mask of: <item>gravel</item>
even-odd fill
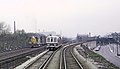
[[[60,53],[62,49],[59,49],[61,50],[57,51],[53,58],[50,62],[46,69],[59,69],[59,65]]]

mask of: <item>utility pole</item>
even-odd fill
[[[119,44],[117,41],[117,56],[119,56],[118,52],[118,48]]]
[[[120,56],[119,51],[119,39],[118,37],[117,44],[117,56]]]
[[[14,20],[14,35],[16,32],[16,25]]]

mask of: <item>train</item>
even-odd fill
[[[47,47],[49,50],[55,50],[60,47],[62,46],[61,37],[54,35],[55,36],[50,35],[46,37],[46,41]]]
[[[35,35],[31,35],[29,38],[29,44],[31,47],[32,48],[38,47],[41,46],[46,45],[46,36],[42,34],[33,34]]]
[[[42,34],[38,34],[30,36],[29,46],[30,44],[31,48],[35,48],[41,46],[46,46],[47,48],[47,49],[51,50],[55,50],[62,46],[62,43],[61,36],[55,35],[51,35],[51,34],[46,36]]]

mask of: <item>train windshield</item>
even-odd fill
[[[53,37],[51,37],[51,42],[53,42]]]

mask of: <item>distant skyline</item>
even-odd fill
[[[10,24],[11,28],[11,30],[13,33],[14,21],[16,22],[16,28],[19,29],[23,29],[27,32],[34,32],[38,31],[43,32],[43,30],[47,32],[48,31],[54,31],[57,33],[63,32],[62,33],[62,35],[70,37],[74,37],[78,34],[76,33],[83,34],[89,34],[90,31],[92,35],[103,35],[107,34],[111,32],[120,32],[120,0],[0,0],[0,22],[5,22],[6,24]]]

